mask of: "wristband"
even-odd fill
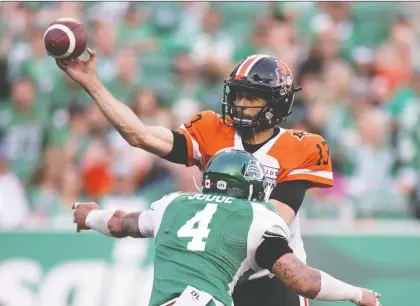
[[[116,210],[117,209],[107,209],[105,210],[93,210],[88,214],[85,222],[87,226],[94,230],[95,230],[100,233],[107,236],[112,236],[108,228],[108,222],[114,214]]]
[[[325,301],[323,302],[346,301],[351,301],[356,304],[360,304],[363,297],[363,293],[361,289],[336,279],[333,277],[322,271],[319,271],[321,275],[321,289],[317,296],[316,296],[314,300]]]

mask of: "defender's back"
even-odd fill
[[[178,296],[189,285],[211,294],[218,301],[224,305],[230,305],[232,301],[230,295],[237,280],[245,271],[251,268],[255,270],[260,269],[253,260],[255,251],[266,229],[275,224],[277,225],[283,221],[278,215],[270,211],[271,204],[256,204],[246,200],[241,200],[219,195],[205,194],[191,194],[179,193],[175,196],[169,196],[155,203],[153,209],[162,211],[162,220],[156,231],[155,266],[153,291],[150,305],[160,305]]]

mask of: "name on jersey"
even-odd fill
[[[233,198],[224,196],[207,194],[194,194],[196,195],[192,195],[187,198],[189,200],[194,200],[194,199],[198,200],[202,200],[210,202],[223,203],[228,203],[228,204],[232,203]]]
[[[279,170],[280,169],[267,166],[264,166],[264,170],[266,178],[270,179],[277,180],[278,174],[279,174]]]

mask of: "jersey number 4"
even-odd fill
[[[187,250],[198,251],[204,251],[206,244],[203,239],[208,237],[210,230],[208,226],[213,216],[217,209],[217,204],[207,204],[204,209],[196,213],[194,217],[188,220],[177,232],[178,237],[192,237],[192,239],[187,245]],[[198,225],[195,229],[194,227],[197,222]]]

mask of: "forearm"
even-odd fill
[[[91,96],[108,120],[128,142],[134,146],[138,144],[141,140],[141,135],[146,134],[146,127],[131,109],[116,99],[99,80],[92,80],[85,89],[90,96]]]
[[[92,81],[84,88],[94,100],[105,116],[120,134],[130,145],[141,148],[151,153],[161,156],[165,156],[171,151],[173,143],[173,138],[172,133],[169,129],[162,127],[151,127],[144,124],[131,109],[116,99],[99,80]]]
[[[350,301],[357,303],[361,301],[362,297],[362,293],[361,289],[345,283],[336,279],[324,272],[310,267],[301,262],[294,254],[289,253],[282,256],[273,264],[272,272],[289,287],[301,295],[308,298],[325,302],[346,301]]]
[[[282,256],[273,264],[272,269],[272,273],[276,275],[284,284],[292,289],[301,295],[308,298],[313,299],[317,296],[321,289],[321,274],[315,269],[311,268],[307,266],[302,262],[292,253],[289,253]]]
[[[108,227],[111,234],[115,237],[127,237],[127,236],[135,238],[145,238],[140,232],[138,224],[139,220],[140,212],[133,212],[129,213],[125,213],[121,218],[117,218],[115,227],[111,219],[108,223]]]

